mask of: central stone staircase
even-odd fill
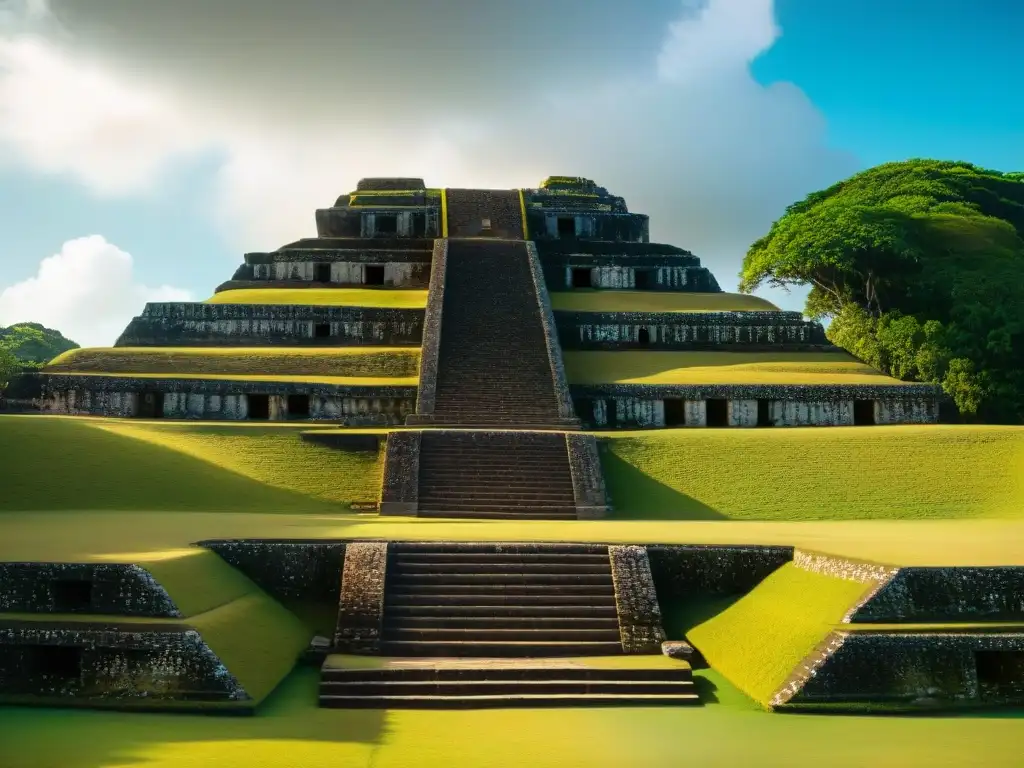
[[[523,242],[472,240],[450,240],[448,246],[434,413],[435,423],[475,427],[564,428],[571,425],[561,418],[536,289],[529,264],[529,255]]]
[[[579,544],[500,544],[424,543],[394,543],[389,546],[381,655],[390,656],[502,657],[616,655],[622,652],[613,582],[607,546]]]
[[[419,466],[419,517],[461,517],[503,519],[575,519],[577,515],[572,479],[564,434],[556,432],[487,432],[445,431],[424,431],[421,438]]]

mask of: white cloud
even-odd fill
[[[83,346],[110,346],[147,301],[190,301],[193,297],[186,291],[168,286],[148,287],[137,282],[133,274],[133,260],[131,255],[108,242],[99,234],[66,241],[59,252],[42,260],[36,275],[0,291],[0,327],[19,322],[37,322],[60,331]]]
[[[252,40],[220,36],[213,42],[223,66],[204,80],[195,61],[219,67],[204,48],[191,57],[162,55],[176,41],[154,39],[166,77],[142,79],[143,67],[95,63],[59,34],[38,37],[16,32],[0,38],[0,147],[36,171],[68,175],[101,194],[139,194],[159,189],[165,174],[185,158],[209,151],[221,160],[208,188],[194,191],[237,248],[264,250],[313,233],[313,209],[328,205],[363,175],[421,175],[430,183],[452,186],[533,185],[547,174],[585,175],[625,197],[632,209],[652,215],[652,236],[693,250],[713,268],[724,288],[732,287],[744,251],[792,201],[853,171],[853,158],[825,146],[825,123],[815,107],[791,84],[759,85],[749,73],[749,63],[779,37],[771,0],[681,0],[677,20],[664,30],[662,45],[647,52],[648,68],[623,69],[617,79],[578,79],[572,92],[560,92],[544,78],[516,79],[516,95],[500,113],[478,105],[472,92],[444,91],[447,61],[424,61],[444,98],[432,104],[412,95],[406,113],[390,99],[384,113],[366,102],[367,78],[383,63],[376,59],[328,76],[299,48],[291,48],[272,84],[247,72]],[[507,87],[510,76],[505,58],[499,71],[489,70],[489,56],[474,55],[482,91]],[[246,23],[258,28],[260,9],[276,5],[253,6]],[[317,46],[307,46],[310,57],[323,54]],[[181,41],[202,46],[202,36]],[[285,97],[288,109],[274,108]],[[295,86],[283,93],[282,81]]]

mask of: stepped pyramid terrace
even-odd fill
[[[551,176],[535,189],[431,189],[419,178],[368,178],[315,215],[316,236],[244,257],[244,263],[202,303],[147,303],[110,349],[72,349],[40,372],[42,414],[0,417],[15,467],[0,506],[0,704],[253,713],[284,680],[314,674],[301,705],[364,725],[352,710],[486,709],[641,705],[643,716],[687,706],[664,736],[734,697],[768,711],[903,712],[1024,704],[1024,435],[1019,428],[939,424],[941,388],[886,377],[829,342],[821,325],[757,297],[726,292],[697,256],[675,245],[650,243],[648,218],[588,178]]]

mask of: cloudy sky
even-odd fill
[[[532,186],[551,173],[593,177],[652,219],[652,237],[697,252],[730,290],[746,249],[792,201],[874,163],[920,156],[962,159],[1005,170],[1024,169],[1023,4],[1013,0],[564,0],[288,0],[0,0],[0,325],[29,320],[55,327],[84,345],[108,345],[147,300],[205,299],[235,269],[245,250],[268,250],[315,232],[312,215],[368,175],[418,175],[434,186]],[[789,308],[801,308],[802,296],[770,295]]]

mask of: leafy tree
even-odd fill
[[[1024,173],[1003,174],[961,162],[913,160],[876,166],[793,204],[747,252],[741,273],[741,291],[749,292],[760,286],[811,285],[805,313],[817,319],[832,318],[827,335],[836,344],[896,378],[941,384],[963,414],[996,421],[1024,422]]]
[[[78,344],[66,338],[58,331],[44,327],[40,323],[25,323],[13,324],[6,328],[0,327],[0,346],[8,349],[24,364],[43,365],[65,351],[78,348]]]
[[[21,369],[21,364],[12,352],[4,347],[0,345],[0,393],[4,390],[12,379]]]

